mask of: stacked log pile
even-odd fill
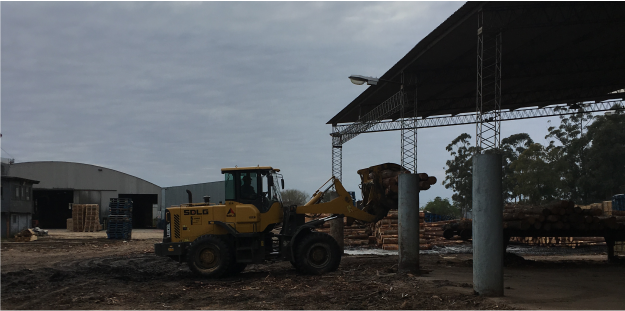
[[[398,210],[390,210],[386,217],[371,225],[372,229],[373,237],[374,242],[376,246],[385,250],[398,250]],[[423,212],[420,212],[419,217],[419,222],[420,228],[419,232],[420,244],[420,249],[422,250],[431,248],[431,246],[426,243],[424,239],[425,230],[422,226],[424,222],[424,216]]]
[[[424,237],[428,244],[432,246],[444,246],[461,244],[465,241],[459,236],[452,237],[448,239],[445,236],[445,230],[448,226],[455,225],[461,222],[458,220],[446,220],[444,221],[432,222],[428,222],[424,223],[425,231],[426,233]],[[469,219],[469,227],[471,226]]]
[[[420,228],[419,232],[420,250],[427,250],[432,249],[433,246],[442,246],[463,243],[459,238],[452,240],[446,240],[443,236],[443,226],[453,221],[452,220],[435,222],[428,223],[424,221],[425,216],[423,212],[420,212],[419,223]],[[386,217],[373,225],[372,226],[372,231],[375,237],[375,244],[385,250],[398,250],[398,216],[396,210],[391,210]]]
[[[530,245],[546,246],[550,247],[555,246],[561,246],[574,248],[584,246],[605,245],[605,241],[603,237],[512,237],[509,242]]]
[[[346,216],[344,224],[344,246],[364,246],[375,243],[371,238],[371,230],[369,225],[364,225],[348,222]],[[317,232],[330,233],[330,224],[326,222],[325,224],[316,229]],[[306,217],[305,221],[308,222],[324,216],[330,216],[322,214],[320,217]]]
[[[603,215],[608,216],[612,216],[613,214],[612,205],[612,201],[604,201],[600,203],[595,203],[588,205],[583,205],[585,206],[580,205],[579,207],[583,209],[600,209],[603,211]],[[616,216],[621,216],[619,215],[613,215]],[[617,210],[617,214],[619,214],[618,212]]]
[[[584,206],[577,206],[571,201],[559,201],[547,205],[539,206],[532,206],[513,204],[504,206],[504,228],[515,229],[523,231],[537,231],[546,232],[563,230],[574,232],[578,235],[605,230],[625,230],[625,217],[619,215],[618,211],[611,211],[611,201]],[[574,247],[592,245],[605,245],[604,237],[513,237],[510,241],[524,244],[550,246],[563,246]]]
[[[560,201],[542,206],[532,206],[513,204],[505,205],[503,214],[504,228],[523,230],[528,230],[533,229],[545,231],[556,230],[575,230],[579,232],[625,228],[625,217],[621,216],[610,216],[604,215],[603,209],[598,207],[593,207],[586,209],[577,206],[571,201]]]
[[[374,223],[368,224],[361,224],[351,223],[346,220],[344,223],[344,246],[366,246],[388,250],[398,250],[398,210],[390,210],[386,217]],[[419,223],[420,229],[419,237],[421,250],[430,250],[434,246],[438,246],[455,245],[463,243],[461,237],[454,237],[450,239],[445,239],[444,234],[444,226],[458,221],[451,220],[428,223],[424,221],[425,216],[423,212],[420,212]],[[315,230],[318,232],[330,233],[330,225],[326,223]],[[321,214],[314,216],[308,217],[304,220],[308,222],[328,215]]]

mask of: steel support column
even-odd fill
[[[473,219],[473,290],[480,295],[489,296],[503,296],[504,291],[503,278],[503,222],[502,175],[502,156],[497,153],[500,143],[501,105],[501,34],[490,14],[482,10],[478,12],[477,77],[476,126],[476,153],[473,158],[473,182],[472,197]],[[495,153],[483,154],[486,150],[494,150]],[[485,26],[485,12],[487,17]]]
[[[419,273],[419,252],[420,248],[419,235],[419,177],[417,174],[417,90],[416,75],[402,73],[402,103],[400,112],[401,126],[401,165],[412,173],[399,175],[398,186],[398,239],[399,257],[398,270],[404,272]],[[410,88],[414,87],[414,97],[410,99]]]
[[[503,265],[504,247],[503,236],[503,198],[501,190],[502,166],[502,156],[498,154],[476,154],[473,158],[473,184],[472,195],[473,217],[472,226],[473,244],[473,290],[480,295],[496,297],[504,295]]]
[[[419,273],[419,252],[420,248],[419,233],[419,176],[415,173],[411,174],[402,174],[398,176],[398,186],[399,190],[398,197],[398,252],[399,258],[398,269],[400,272],[413,273]]]
[[[342,148],[341,135],[337,131],[337,127],[333,125],[332,144],[332,176],[333,176],[342,181]],[[330,227],[330,235],[337,241],[342,253],[344,249],[344,218],[338,218],[333,220],[329,221]]]

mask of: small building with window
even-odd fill
[[[4,238],[12,237],[19,232],[32,226],[32,216],[34,212],[33,187],[34,184],[39,184],[39,181],[35,180],[18,177],[1,175],[1,237]]]

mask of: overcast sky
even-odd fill
[[[265,165],[281,168],[287,187],[312,193],[331,176],[331,126],[325,123],[367,88],[350,84],[347,76],[356,74],[379,77],[464,3],[456,2],[127,2],[1,2],[2,69],[1,120],[3,157],[15,158],[17,162],[40,161],[67,161],[98,165],[128,173],[164,187],[223,180],[220,167]],[[358,191],[358,169],[386,162],[400,163],[400,132],[363,134],[343,146],[343,181],[347,189]],[[436,196],[451,197],[452,192],[443,187],[445,161],[450,158],[444,147],[462,132],[475,134],[475,125],[419,130],[418,170],[436,176],[440,182],[420,195],[421,206]],[[537,141],[542,142],[549,124],[543,119],[503,123],[502,137],[526,131]]]

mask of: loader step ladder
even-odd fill
[[[236,261],[240,263],[253,263],[256,253],[259,249],[259,242],[257,234],[251,234],[247,236],[249,234],[240,234],[236,240],[235,247]]]

